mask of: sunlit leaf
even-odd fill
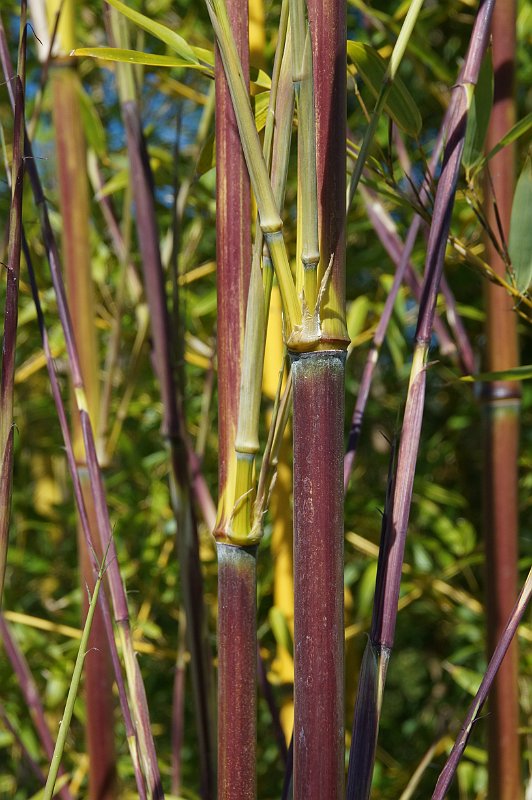
[[[531,222],[532,212],[532,157],[528,156],[517,183],[512,206],[509,240],[508,248],[517,287],[521,292],[526,292],[532,281],[532,226]]]
[[[215,137],[213,133],[206,140],[202,148],[197,165],[197,174],[202,175],[216,165],[215,146]],[[259,132],[265,127],[270,95],[269,91],[264,91],[250,98],[253,110],[254,110],[256,127]]]
[[[79,106],[86,138],[87,142],[94,150],[101,159],[106,154],[106,136],[105,131],[92,99],[85,91],[81,83],[78,86]]]
[[[400,78],[396,77],[393,82],[391,89],[385,104],[385,109],[400,128],[406,133],[414,137],[418,136],[421,130],[422,122],[421,116],[417,107],[405,85]],[[376,98],[378,97],[386,71],[387,64],[377,52],[368,45],[359,42],[347,41],[347,48],[348,54],[368,87]]]
[[[166,26],[156,22],[148,17],[132,9],[118,0],[106,0],[109,4],[120,12],[136,25],[154,36],[169,46],[175,52],[189,63],[198,63],[198,58],[191,46],[178,34],[170,28]]]
[[[472,104],[468,114],[467,127],[463,155],[463,163],[466,169],[472,168],[482,157],[485,139],[490,119],[493,102],[493,68],[491,52],[489,49],[482,64],[477,84],[474,91]]]
[[[212,75],[211,71],[206,67],[198,62],[192,63],[186,59],[131,50],[127,49],[107,47],[96,47],[92,48],[80,48],[72,51],[71,55],[79,57],[90,57],[106,61],[164,67],[170,68],[177,67],[184,67],[203,71],[207,74]]]
[[[281,610],[276,606],[273,606],[269,612],[268,617],[273,634],[278,644],[283,647],[293,656],[293,643],[291,633],[285,616]]]

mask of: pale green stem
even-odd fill
[[[304,287],[305,301],[310,313],[314,312],[317,296],[317,270],[320,259],[319,248],[316,155],[316,141],[312,50],[310,30],[305,15],[305,0],[290,0],[293,77],[298,113],[298,212],[301,216],[301,261],[297,268],[303,270],[303,274],[296,284]]]
[[[288,337],[301,324],[302,316],[301,310],[291,273],[282,231],[282,222],[275,200],[249,100],[248,90],[244,81],[240,63],[224,0],[205,0],[218,43],[233,103],[243,150],[258,208],[261,228],[269,248],[282,295],[285,314],[285,321]]]
[[[105,557],[101,565],[90,602],[83,631],[63,715],[60,723],[58,736],[52,758],[42,800],[50,800],[54,795],[54,789],[64,750],[81,678],[84,663],[87,652],[87,648],[91,627],[97,604],[98,597],[105,570]]]

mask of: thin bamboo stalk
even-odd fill
[[[9,229],[7,255],[6,286],[0,381],[0,608],[1,610],[8,547],[12,492],[14,449],[14,424],[13,417],[15,364],[22,227],[22,212],[24,161],[25,68],[26,56],[26,4],[23,0],[21,10],[17,73],[13,78],[12,94],[14,117],[13,148],[11,174],[11,201],[9,215]]]
[[[88,518],[81,481],[76,465],[73,444],[52,356],[36,283],[34,270],[28,246],[23,233],[22,245],[29,274],[31,290],[36,309],[38,322],[53,398],[64,443],[69,470],[73,484],[75,502],[88,550],[94,555],[97,541],[91,538],[94,532]],[[137,736],[134,728],[125,687],[106,593],[102,592],[99,596],[113,667],[124,723],[126,736],[133,764],[139,798],[146,800],[147,796],[140,765]],[[99,570],[95,557],[93,563],[94,575]]]
[[[89,228],[89,190],[86,163],[86,146],[79,100],[80,87],[75,62],[68,61],[68,55],[75,46],[74,20],[76,11],[74,0],[66,0],[61,7],[56,39],[58,55],[51,62],[51,79],[60,207],[62,220],[62,252],[69,309],[75,323],[74,336],[86,393],[88,411],[95,425],[99,416],[100,396],[98,350],[95,322],[96,315],[91,267]],[[112,800],[116,791],[116,759],[114,741],[114,705],[111,661],[101,609],[97,607],[89,638],[91,650],[98,656],[88,659],[85,666],[84,683],[87,710],[86,733],[89,762],[89,797],[93,800]],[[72,421],[74,449],[91,529],[96,530],[96,519],[87,477],[87,467],[78,415],[73,412]],[[82,620],[86,619],[89,605],[85,585],[92,594],[95,584],[92,564],[78,520],[78,549],[82,590]],[[56,2],[52,0],[47,5],[51,21],[59,11]],[[102,557],[101,549],[97,548],[98,558]]]
[[[520,386],[518,382],[492,382],[484,385],[482,393],[485,435],[484,512],[488,655],[492,654],[502,634],[517,593],[518,527],[518,473]],[[493,682],[489,700],[488,733],[489,800],[518,800],[522,795],[519,736],[518,642],[514,640]],[[494,104],[487,135],[486,148],[488,152],[515,123],[514,79],[516,42],[516,4],[514,0],[497,0],[492,23],[492,55],[494,71]],[[519,366],[517,320],[512,310],[512,300],[499,288],[489,282],[486,287],[486,370],[497,371]],[[515,147],[509,146],[500,151],[491,161],[485,187],[485,210],[488,226],[496,232],[500,223],[506,243],[508,238],[515,178]],[[486,259],[497,274],[506,277],[506,266],[491,239],[486,237]]]
[[[44,246],[49,265],[65,342],[78,412],[81,418],[84,444],[88,462],[91,488],[98,518],[98,533],[103,551],[105,551],[111,538],[111,527],[97,459],[91,422],[86,410],[85,393],[60,265],[60,259],[30,141],[26,133],[25,144],[26,163],[35,203],[39,211]],[[115,548],[111,542],[109,569],[107,573],[115,618],[119,626],[128,682],[130,690],[141,759],[147,779],[149,798],[164,798],[150,725],[144,688],[137,660],[134,653],[125,591],[121,578]],[[5,28],[0,17],[0,59],[7,84],[11,104],[14,111],[14,94],[10,86],[13,77]]]
[[[191,486],[182,400],[174,378],[171,345],[171,330],[159,244],[159,238],[154,199],[154,185],[137,102],[131,65],[121,64],[118,76],[118,86],[130,160],[137,230],[142,259],[154,350],[154,367],[159,382],[163,407],[162,433],[166,441],[170,466],[170,493],[172,506],[177,525],[177,543],[183,599],[187,620],[186,634],[191,656],[191,670],[198,736],[200,740],[200,779],[202,796],[207,800],[214,797],[216,774],[210,663],[208,639],[205,634],[206,618],[203,602],[202,579],[196,519],[190,500]],[[127,22],[112,9],[113,35],[121,46],[127,45]]]
[[[348,800],[366,800],[369,796],[385,678],[394,640],[403,558],[412,498],[413,484],[420,439],[425,397],[426,369],[436,305],[465,137],[467,113],[487,44],[494,0],[483,0],[477,13],[463,69],[453,92],[444,136],[446,143],[441,174],[437,186],[433,217],[429,235],[423,290],[415,336],[415,346],[395,473],[395,482],[389,480],[389,495],[382,531],[371,633],[364,665],[366,669],[359,684],[348,775]]]
[[[44,786],[46,781],[46,777],[42,771],[39,765],[34,759],[30,753],[20,734],[18,726],[16,727],[10,720],[3,706],[0,703],[0,719],[4,727],[11,735],[16,745],[27,765],[39,783]]]
[[[470,707],[450,755],[438,779],[432,800],[444,800],[450,787],[461,757],[465,749],[474,723],[477,719],[503,661],[514,638],[519,624],[532,597],[532,569],[528,575],[516,602],[504,626],[503,633],[495,648],[478,691]]]
[[[53,758],[54,744],[36,684],[28,664],[13,635],[4,617],[0,613],[0,635],[3,641],[5,650],[17,677],[19,686],[31,716],[47,760]],[[64,800],[72,800],[72,795],[66,785],[57,793]],[[64,774],[64,770],[60,770],[59,775]]]

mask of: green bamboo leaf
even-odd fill
[[[352,341],[361,333],[364,328],[370,306],[370,301],[367,295],[361,295],[350,304],[347,316],[347,327],[350,339]]]
[[[216,162],[215,155],[216,151],[215,144],[215,137],[213,133],[206,139],[201,151],[196,168],[199,177],[215,166]],[[270,91],[262,92],[250,98],[254,112],[256,126],[258,132],[262,131],[265,127],[270,95]]]
[[[478,690],[482,677],[482,675],[471,669],[458,665],[453,664],[448,662],[444,662],[443,666],[449,673],[458,686],[473,696],[475,696]]]
[[[71,56],[82,57],[90,57],[106,61],[153,66],[158,66],[170,68],[177,67],[184,67],[202,71],[211,76],[213,71],[204,65],[197,62],[192,63],[187,59],[137,51],[128,49],[108,47],[94,47],[92,48],[79,48],[71,52]]]
[[[532,129],[532,111],[522,119],[517,122],[493,148],[486,156],[479,161],[474,170],[475,174],[479,172],[486,164],[490,160],[501,150],[508,145],[516,141],[523,136],[529,133]]]
[[[531,220],[532,198],[532,156],[528,155],[516,187],[512,207],[509,240],[508,248],[517,287],[522,292],[526,292],[532,281],[532,227]]]
[[[384,108],[400,128],[410,136],[417,137],[421,131],[422,121],[419,111],[413,99],[402,80],[396,76],[393,81]],[[378,53],[368,45],[359,42],[347,41],[347,48],[348,56],[352,60],[363,79],[374,96],[378,97],[382,86],[387,67],[386,63]]]
[[[284,648],[293,656],[293,643],[291,633],[285,616],[281,610],[278,607],[274,606],[270,610],[268,616],[271,628],[277,643]]]
[[[524,365],[522,366],[516,367],[501,371],[481,373],[476,375],[471,375],[460,378],[460,380],[467,382],[496,381],[518,381],[532,379],[532,365]]]
[[[166,44],[175,52],[189,63],[198,63],[198,58],[192,47],[178,34],[174,32],[171,28],[156,22],[148,17],[130,8],[126,5],[118,0],[106,0],[110,5],[119,11],[131,21],[139,27],[151,34]]]
[[[80,81],[78,87],[79,105],[86,139],[88,144],[96,153],[102,159],[106,153],[106,137],[105,130],[91,98],[84,89]]]
[[[488,50],[482,64],[477,84],[475,88],[471,107],[468,114],[467,128],[462,161],[466,170],[470,170],[483,156],[484,143],[490,119],[493,102],[493,68],[491,50]]]

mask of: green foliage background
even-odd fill
[[[481,410],[474,386],[460,382],[457,367],[433,342],[425,422],[416,478],[402,594],[403,603],[385,698],[374,787],[375,797],[397,799],[424,753],[443,733],[455,731],[485,665],[484,599],[481,493],[482,455]],[[170,766],[170,714],[180,609],[179,577],[173,545],[175,525],[169,504],[166,457],[160,435],[161,406],[146,340],[137,374],[130,373],[130,356],[138,325],[137,310],[128,299],[123,313],[119,362],[110,412],[113,419],[126,386],[135,381],[117,450],[106,472],[106,485],[120,562],[136,633],[153,651],[140,656],[163,776],[168,781]],[[81,592],[77,571],[75,515],[59,429],[42,360],[33,371],[26,369],[42,352],[24,265],[22,269],[15,418],[17,423],[13,515],[4,608],[58,625],[79,627]],[[164,251],[170,226],[173,178],[195,176],[181,234],[180,273],[184,275],[214,259],[214,170],[196,175],[193,144],[199,117],[198,104],[182,93],[207,95],[209,81],[193,72],[158,70],[141,72],[143,117],[157,186],[157,207]],[[388,440],[394,436],[404,399],[417,308],[406,289],[398,299],[369,402],[353,480],[346,500],[345,527],[373,543],[378,543],[389,456]],[[454,0],[426,5],[400,73],[424,118],[420,142],[407,141],[414,179],[419,180],[464,53],[476,4]],[[352,411],[371,334],[382,310],[394,269],[358,200],[350,215],[348,229],[348,300],[355,346],[347,366],[347,411]],[[123,219],[129,205],[127,159],[112,70],[87,59],[78,64],[86,95],[86,132],[89,143],[96,151],[117,212]],[[53,731],[59,722],[76,654],[77,641],[59,632],[17,623],[12,628],[36,678]],[[346,536],[346,626],[358,631],[347,639],[347,731],[351,724],[357,676],[371,612],[375,559],[357,549]],[[116,300],[119,269],[98,204],[92,201],[91,231],[102,371]],[[185,366],[187,421],[193,439],[204,425],[207,434],[203,471],[216,498],[216,394],[205,419],[202,415],[208,370],[199,364],[189,339]],[[389,149],[387,120],[382,120],[373,154],[383,173],[375,178],[402,236],[412,218],[409,188],[394,148]],[[189,334],[214,355],[216,328],[215,274],[213,270],[183,288],[179,311]],[[447,273],[481,368],[483,340],[483,279],[450,253]],[[33,203],[27,191],[24,216],[65,398],[68,394],[68,376],[59,324]],[[351,2],[348,17],[349,37],[386,49],[397,32],[400,4]],[[520,468],[521,576],[531,564],[532,386],[524,381]],[[155,0],[143,3],[141,9],[173,27],[194,44],[212,47],[212,36],[202,4]],[[38,790],[9,732],[0,725],[0,797],[28,798]],[[35,150],[57,232],[60,228],[50,94],[45,90]],[[268,710],[259,700],[259,798],[278,798],[283,773]],[[0,657],[0,700],[35,759],[44,762],[31,722],[7,658]],[[259,559],[259,633],[263,656],[270,665],[277,645],[267,617],[272,601],[271,523],[268,519]],[[485,727],[476,724],[453,797],[485,798]],[[518,118],[530,111],[532,98],[531,9],[522,1],[518,21]],[[521,638],[521,730],[528,763],[532,760],[532,696],[525,677],[532,671],[532,627],[527,623]],[[209,531],[200,529],[211,642],[215,651],[216,561]],[[90,0],[79,10],[78,33],[80,47],[104,43],[100,3]],[[198,785],[192,703],[187,700],[183,795],[194,798]],[[473,247],[480,246],[481,232],[464,190],[456,204],[452,232]],[[83,698],[78,698],[65,766],[84,771]],[[132,771],[120,721],[117,737],[123,797],[132,796]],[[34,40],[30,39],[28,70],[28,118],[32,113],[40,77]],[[364,132],[365,120],[351,80],[348,100],[349,126],[357,138]],[[271,64],[279,8],[277,0],[267,4],[266,64]],[[443,759],[440,751],[427,770],[415,797],[428,797]],[[9,151],[12,125],[5,85],[0,86],[0,119]],[[10,25],[14,54],[18,28],[16,3],[3,2],[2,16]],[[0,220],[5,230],[10,196],[4,177],[0,183]],[[289,177],[286,220],[294,219],[295,163]],[[529,327],[521,322],[523,363],[532,363]],[[160,43],[138,34],[137,48],[165,52]],[[424,242],[420,236],[412,260],[422,270]],[[138,249],[132,232],[131,257],[139,267]],[[519,142],[522,165],[528,142]],[[54,483],[53,497],[41,481]],[[364,86],[361,98],[372,103]],[[276,687],[279,699],[288,687]]]

